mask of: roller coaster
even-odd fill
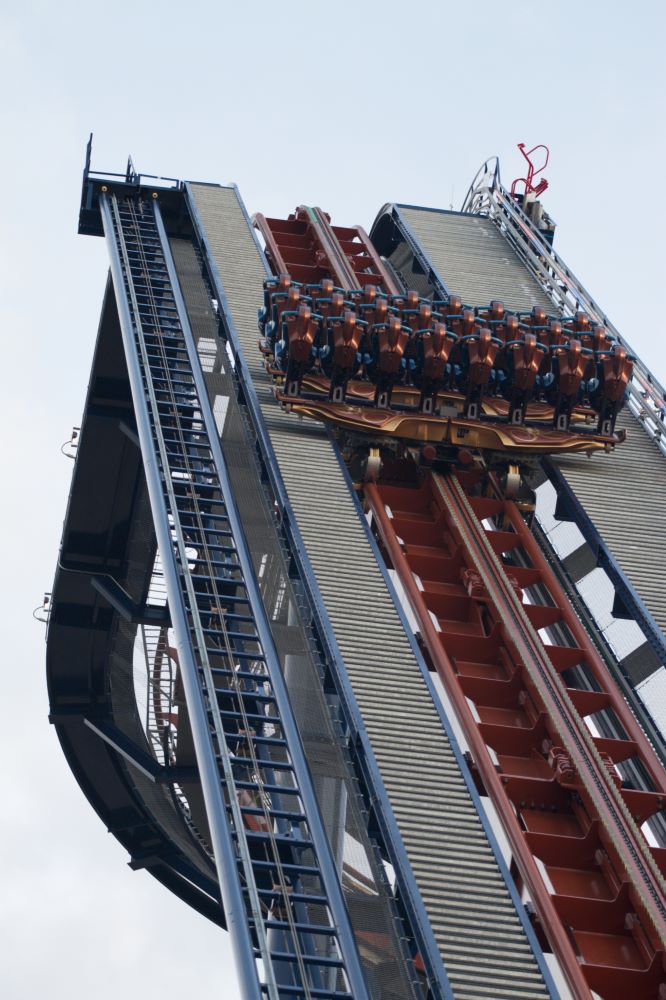
[[[645,685],[660,685],[666,659],[664,595],[652,572],[663,561],[666,536],[657,516],[666,487],[665,391],[553,248],[555,225],[542,206],[547,148],[524,149],[526,176],[505,189],[496,159],[482,165],[459,212],[385,204],[371,229],[338,225],[320,208],[299,206],[287,220],[248,215],[237,188],[141,175],[93,172],[88,144],[78,231],[106,239],[110,267],[48,620],[47,653],[50,717],[78,783],[131,860],[231,935],[239,995],[246,999],[411,1000],[556,997],[663,1000],[666,995],[666,751]],[[612,597],[612,618],[631,635],[630,649],[609,644],[591,575]]]

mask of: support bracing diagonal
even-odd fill
[[[289,1000],[296,997],[364,1000],[368,996],[340,885],[323,826],[227,476],[157,201],[102,193],[101,207],[156,535],[164,569],[172,625],[227,924],[232,936],[242,996]]]

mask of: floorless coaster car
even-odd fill
[[[284,381],[286,396],[302,398],[307,391],[327,392],[330,402],[343,404],[349,397],[366,403],[370,394],[364,382],[374,386],[372,405],[381,410],[413,404],[426,416],[437,412],[445,404],[461,405],[464,419],[501,418],[516,427],[534,419],[550,422],[555,431],[568,431],[572,422],[597,419],[596,434],[611,437],[633,370],[633,358],[600,327],[587,334],[577,330],[583,320],[572,321],[567,341],[560,321],[551,320],[546,330],[544,311],[535,308],[526,320],[523,314],[506,316],[500,303],[492,303],[502,322],[470,309],[444,316],[449,325],[433,318],[431,304],[416,300],[417,308],[388,306],[386,299],[371,302],[374,320],[381,304],[387,314],[375,323],[359,318],[365,304],[350,299],[334,306],[338,316],[315,312],[309,302],[291,303],[300,290],[292,286],[280,297],[276,293],[260,312],[259,327],[265,335],[260,345],[270,374]],[[317,308],[326,310],[326,302],[320,298]],[[299,304],[297,309],[280,309],[284,305]],[[267,322],[269,307],[276,319]]]
[[[569,453],[587,453],[611,449],[626,438],[626,433],[622,431],[606,435],[587,433],[578,433],[573,429],[562,431],[547,427],[516,425],[500,422],[495,423],[455,416],[441,416],[432,414],[397,412],[393,410],[291,396],[276,388],[275,394],[278,401],[293,412],[363,436],[374,442],[394,440],[416,445],[430,445],[436,453],[453,448],[503,453],[517,459],[524,456]]]
[[[359,380],[352,380],[348,383],[346,398],[351,404],[372,405],[375,394],[375,387],[371,382]],[[421,397],[418,388],[411,386],[397,386],[392,393],[392,409],[417,409]],[[447,407],[461,413],[464,406],[464,397],[461,393],[453,391],[439,391],[436,397],[432,413],[442,415],[454,415],[447,413]],[[533,422],[553,425],[555,408],[546,402],[534,399],[527,405],[525,419],[528,424]],[[330,397],[330,380],[320,375],[310,374],[303,377],[302,385],[302,398],[307,399],[311,393],[318,397]],[[509,414],[509,401],[501,397],[485,396],[481,400],[480,415],[500,418],[506,420]],[[591,424],[597,416],[593,408],[580,405],[575,407],[572,414],[572,423]],[[275,378],[281,378],[284,373],[272,366],[268,366],[269,373]]]

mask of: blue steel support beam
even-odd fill
[[[567,520],[572,520],[580,530],[585,540],[591,547],[597,559],[597,563],[607,574],[630,616],[638,624],[658,658],[666,665],[666,640],[648,610],[573,491],[562,472],[549,458],[543,461],[544,470],[555,487],[559,499],[565,498],[565,505],[568,515]]]
[[[189,640],[189,625],[181,591],[176,559],[158,462],[154,451],[148,406],[135,344],[133,323],[124,285],[123,265],[114,238],[114,223],[108,198],[103,194],[100,204],[119,316],[149,497],[167,590],[193,739],[199,770],[226,921],[233,945],[232,949],[241,995],[245,1000],[259,1000],[261,990],[253,947],[222,789],[215,760],[215,750],[209,729],[203,695],[198,682],[197,666]]]
[[[125,621],[135,624],[160,625],[169,625],[170,619],[167,607],[137,605],[130,596],[112,576],[91,576],[91,585],[100,595],[104,597]]]
[[[256,626],[264,653],[284,733],[298,781],[301,797],[329,901],[354,1000],[369,1000],[367,989],[340,881],[311,780],[304,749],[292,710],[284,677],[257,581],[239,513],[232,489],[219,438],[215,432],[210,434],[211,449],[225,500],[227,513]],[[215,422],[197,350],[159,208],[156,203],[155,212],[157,226],[190,361],[205,426],[215,428]]]
[[[83,717],[84,725],[94,732],[135,768],[153,783],[190,782],[198,782],[198,772],[196,768],[178,767],[166,767],[158,763],[153,756],[139,747],[115,726],[110,722]]]

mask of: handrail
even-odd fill
[[[498,157],[491,157],[482,165],[469,188],[462,207],[464,213],[486,215],[499,227],[537,280],[563,313],[583,308],[594,322],[603,325],[620,344],[635,357],[633,377],[628,389],[629,409],[666,456],[666,424],[662,425],[659,415],[666,398],[666,390],[654,376],[580,281],[539,231],[501,183]]]

